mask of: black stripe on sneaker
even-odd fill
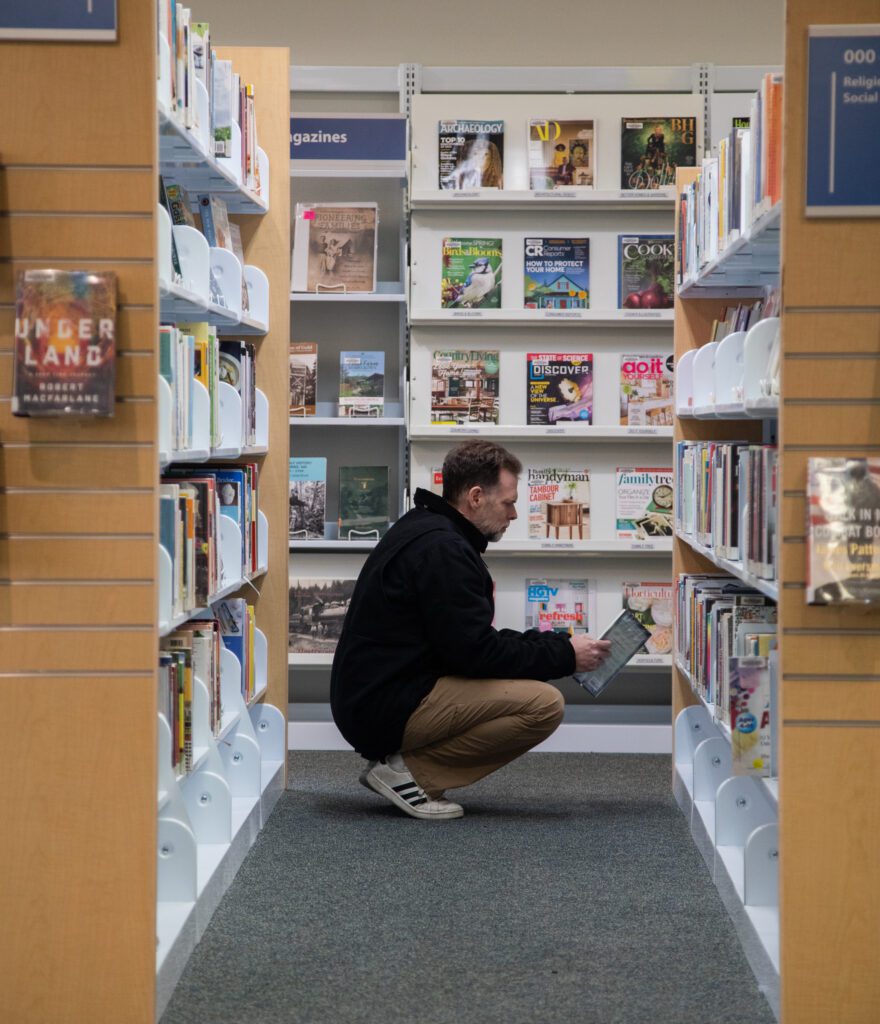
[[[393,791],[402,795],[404,791],[412,789],[419,791],[418,785],[414,781],[410,781],[393,787]]]
[[[428,802],[426,796],[422,796],[415,799],[411,797],[404,797],[410,805],[414,807],[422,804]]]

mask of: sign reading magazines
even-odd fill
[[[387,115],[383,117],[308,117],[296,116],[290,118],[290,158],[295,161],[332,160],[361,161],[405,161],[407,157],[406,119],[401,115]]]

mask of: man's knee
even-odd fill
[[[533,692],[528,704],[528,711],[535,719],[553,730],[562,722],[565,704],[564,697],[558,688],[549,683],[540,681],[532,681]]]

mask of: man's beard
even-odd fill
[[[506,531],[507,527],[505,527],[493,533],[489,534],[484,533],[484,534],[489,542],[496,542],[500,541],[503,537]]]

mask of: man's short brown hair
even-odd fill
[[[517,457],[500,445],[487,440],[468,440],[457,445],[447,453],[442,467],[443,487],[443,498],[451,504],[456,504],[471,487],[478,486],[487,489],[497,486],[501,471],[506,470],[518,476],[522,471],[522,463]]]

